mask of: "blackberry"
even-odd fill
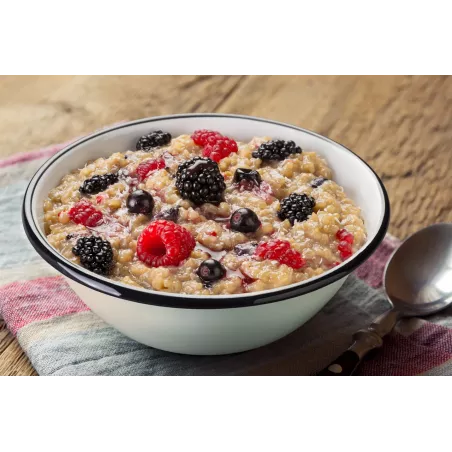
[[[182,198],[187,199],[198,205],[205,203],[219,203],[223,198],[223,192],[226,187],[223,177],[216,162],[208,158],[195,157],[179,165],[176,175],[176,186]]]
[[[288,219],[293,226],[296,220],[297,221],[301,222],[306,220],[312,213],[315,205],[315,200],[305,194],[292,193],[292,194],[285,198],[280,202],[280,209],[278,213],[278,217],[282,220]]]
[[[87,269],[99,274],[105,275],[109,274],[113,267],[113,251],[109,242],[99,237],[93,236],[89,236],[87,237],[82,237],[77,240],[76,244],[72,249],[73,254],[80,257],[81,265]]]
[[[79,191],[83,194],[96,194],[107,189],[107,187],[117,182],[118,182],[118,173],[110,173],[112,174],[99,175],[93,176],[92,178],[85,180],[81,186],[80,185]]]
[[[263,143],[260,145],[258,149],[252,153],[253,157],[262,159],[263,160],[277,160],[281,161],[287,158],[292,154],[298,154],[302,152],[302,149],[296,145],[294,141],[274,140]]]
[[[162,130],[157,130],[143,136],[137,141],[136,146],[136,150],[148,150],[157,147],[166,145],[170,143],[172,138],[171,134],[167,132],[163,132]]]

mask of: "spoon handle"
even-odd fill
[[[372,350],[380,348],[383,344],[383,337],[391,331],[401,316],[397,311],[391,309],[375,320],[368,328],[357,331],[353,336],[354,341],[348,349],[316,375],[323,376],[341,376],[352,375],[364,357]]]

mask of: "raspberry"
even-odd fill
[[[149,175],[153,171],[165,168],[166,166],[164,159],[160,158],[156,159],[150,160],[145,160],[144,162],[140,163],[136,169],[136,172],[138,175],[139,180],[142,181],[146,179]]]
[[[342,260],[344,261],[345,260],[352,256],[353,252],[352,249],[351,244],[345,241],[341,241],[338,245],[338,250]]]
[[[137,253],[139,260],[152,267],[169,266],[177,266],[184,260],[189,257],[195,246],[195,240],[189,231],[183,227],[170,221],[162,220],[158,220],[151,223],[146,227],[138,238],[137,247]]]
[[[352,234],[345,229],[339,229],[336,234],[336,238],[340,241],[344,241],[350,244],[353,244],[354,238],[353,234]]]
[[[207,130],[206,129],[202,129],[200,130],[196,130],[191,137],[195,144],[199,146],[205,146],[207,143],[212,141],[212,139],[214,143],[217,139],[222,138],[222,136],[219,132]]]
[[[77,224],[81,224],[88,227],[92,227],[97,226],[103,222],[103,214],[98,210],[89,202],[85,200],[83,200],[76,203],[68,212],[69,217],[73,222]]]
[[[300,253],[290,247],[290,243],[288,241],[278,240],[270,240],[270,241],[259,244],[255,252],[255,254],[258,258],[263,259],[275,260],[292,268],[299,269],[305,265],[305,261]]]
[[[227,137],[220,137],[215,140],[214,141],[211,137],[208,142],[204,147],[203,152],[203,156],[211,159],[217,162],[234,152],[238,152],[238,148],[237,143],[233,140]]]
[[[339,253],[343,261],[349,258],[353,254],[352,247],[353,242],[354,238],[353,234],[349,232],[345,229],[341,229],[336,232],[336,237],[339,241],[338,248]]]

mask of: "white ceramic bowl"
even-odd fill
[[[47,161],[36,173],[28,186],[23,205],[23,224],[29,240],[42,257],[66,277],[70,286],[95,313],[124,334],[149,346],[178,353],[210,355],[240,352],[268,344],[290,333],[302,325],[320,310],[340,288],[349,274],[372,254],[385,235],[389,220],[389,202],[385,188],[375,172],[362,160],[349,150],[334,141],[298,127],[264,119],[236,115],[210,114],[185,114],[139,120],[119,125],[88,136],[68,146]],[[141,289],[115,282],[86,270],[68,261],[48,244],[43,227],[43,202],[50,190],[58,184],[61,178],[75,168],[81,168],[86,161],[133,149],[138,138],[153,130],[162,129],[176,136],[204,128],[218,130],[241,141],[248,141],[254,136],[265,136],[294,141],[304,149],[313,150],[326,159],[334,173],[334,179],[361,208],[368,234],[367,243],[347,261],[319,276],[303,282],[272,290],[247,294],[214,296],[185,295]]]

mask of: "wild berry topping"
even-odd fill
[[[305,194],[292,193],[292,194],[285,198],[280,202],[280,209],[278,212],[278,217],[282,220],[288,219],[293,226],[296,221],[301,222],[306,220],[312,214],[315,204],[315,200]]]
[[[202,130],[196,130],[191,137],[196,145],[200,146],[204,146],[209,142],[213,143],[217,140],[223,136],[218,132],[204,129],[200,129]]]
[[[231,230],[239,232],[247,233],[254,232],[261,226],[261,222],[255,212],[250,209],[246,208],[240,208],[234,212],[231,216],[230,222],[230,226]]]
[[[154,207],[154,202],[153,198],[151,194],[144,190],[136,190],[128,196],[126,203],[129,212],[137,214],[142,214],[151,215]]]
[[[209,142],[214,141],[210,138],[208,142],[204,147],[203,152],[203,156],[211,159],[217,162],[233,153],[238,152],[238,147],[236,141],[227,137],[219,137],[212,143]]]
[[[224,266],[218,261],[214,259],[208,259],[203,261],[198,268],[197,273],[200,278],[203,282],[208,283],[216,281],[222,278],[226,275],[226,270]]]
[[[118,174],[112,173],[113,174],[97,175],[84,181],[82,185],[80,186],[79,191],[83,194],[96,194],[107,189],[107,187],[117,182],[118,182]]]
[[[270,260],[275,260],[282,264],[288,265],[290,268],[299,269],[305,265],[305,261],[299,252],[291,248],[289,241],[277,240],[271,240],[269,241],[260,243],[255,252],[255,256],[263,260],[267,259]]]
[[[94,227],[100,225],[103,221],[103,216],[102,212],[96,209],[91,203],[86,200],[81,200],[74,205],[68,212],[69,217],[73,222],[77,224],[81,224],[88,227]]]
[[[239,184],[243,182],[248,182],[252,185],[259,186],[262,181],[262,179],[258,171],[252,169],[242,168],[237,168],[234,174],[233,181],[234,183]]]
[[[82,237],[78,239],[72,250],[73,254],[80,257],[80,262],[82,266],[98,274],[106,275],[110,273],[113,266],[113,251],[109,242],[99,237],[90,236],[88,237]]]
[[[195,246],[195,240],[189,231],[183,227],[170,221],[162,220],[158,220],[149,224],[143,231],[139,237],[137,243],[137,255],[140,261],[151,267],[170,266],[176,266],[189,257]]]
[[[280,161],[288,158],[292,154],[299,154],[303,150],[292,141],[277,140],[273,140],[264,143],[260,145],[258,149],[252,153],[252,157],[259,158],[262,160],[275,160]]]
[[[136,144],[136,150],[148,150],[157,147],[166,145],[170,143],[172,138],[171,134],[167,132],[163,132],[162,130],[157,130],[141,137]]]
[[[136,173],[140,181],[144,181],[152,172],[157,170],[164,169],[166,165],[164,159],[160,158],[156,159],[146,160],[139,164],[136,169]]]
[[[223,198],[223,193],[226,187],[223,176],[219,170],[217,163],[212,160],[207,158],[195,157],[179,165],[176,175],[176,186],[182,198],[187,199],[198,205],[205,203],[219,203]]]

